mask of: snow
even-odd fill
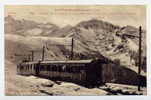
[[[34,36],[40,35],[42,32],[42,30],[38,28],[33,28],[35,29],[28,30],[24,33],[25,35]]]
[[[132,40],[128,39],[127,38],[128,42],[127,44],[129,48],[129,49],[136,52],[138,51],[138,47],[137,44],[135,44]]]
[[[51,44],[56,45],[54,44],[59,45],[57,44],[62,45],[71,45],[71,38],[59,38],[55,37],[57,38],[52,37],[54,38],[49,37],[35,36],[22,36],[18,35],[6,34],[5,37],[6,40],[8,40],[16,42],[22,42],[24,44],[28,44],[29,46],[32,45],[40,45],[38,46],[42,45],[41,46],[45,44],[46,42],[47,46],[51,45],[49,46],[53,45]]]

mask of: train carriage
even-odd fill
[[[44,61],[40,63],[40,65],[39,76],[44,77],[46,77],[52,79],[61,80],[70,81],[78,83],[82,83],[86,82],[86,67],[90,67],[89,66],[92,60],[70,60],[68,61]],[[42,69],[44,70],[41,70]]]
[[[37,66],[37,62],[36,61],[34,62],[27,62],[19,63],[17,66],[17,74],[26,75],[36,75],[36,70],[35,70]]]
[[[101,82],[101,68],[100,64],[98,64],[92,60],[68,60],[66,61],[45,61],[23,62],[19,64],[18,63],[17,70],[18,74],[25,75],[33,75],[41,77],[48,78],[54,80],[60,80],[69,81],[81,84],[88,85],[93,85],[100,84]]]

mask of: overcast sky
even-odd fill
[[[28,6],[18,5],[9,5],[5,6],[5,16],[10,15],[14,16],[14,18],[19,19],[24,19],[33,20],[39,22],[45,22],[43,23],[50,22],[62,27],[66,25],[71,25],[73,26],[81,21],[84,21],[92,19],[92,18],[104,20],[120,26],[131,25],[137,27],[141,25],[146,29],[146,6],[141,5],[124,5],[126,6],[120,5],[97,5],[89,6],[91,5],[84,6],[80,5],[82,6],[71,5],[65,6],[66,5],[58,6],[38,5],[34,6],[32,5]]]

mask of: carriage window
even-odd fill
[[[78,72],[80,72],[81,68],[82,67],[78,66]]]
[[[43,65],[39,67],[43,68],[42,69],[43,72],[44,70],[45,69]]]
[[[47,65],[45,65],[45,71],[47,71]]]
[[[44,65],[40,66],[40,70],[44,71],[42,70],[44,70],[44,66],[42,66]]]
[[[55,65],[55,71],[57,71],[57,65]]]
[[[44,70],[44,66],[42,66],[44,65],[40,66],[43,72]]]
[[[20,70],[23,70],[23,68],[21,64],[20,66]]]
[[[68,71],[70,74],[71,70],[71,67],[69,65],[68,67]]]
[[[78,74],[78,70],[79,66],[76,67],[76,71]]]
[[[75,72],[75,66],[72,67],[72,72]]]
[[[34,70],[34,65],[32,63],[32,70]]]
[[[30,63],[29,65],[29,71],[31,68]]]
[[[59,66],[57,64],[56,66],[56,71],[60,70],[59,69]]]
[[[30,67],[28,63],[28,71]]]
[[[72,67],[69,67],[69,72],[72,73]]]
[[[26,71],[28,66],[26,64],[25,69]]]
[[[81,65],[80,70],[83,70],[85,68],[82,66]]]
[[[32,65],[30,63],[30,70],[32,70]]]
[[[30,70],[30,64],[28,64],[28,70]]]
[[[44,65],[41,66],[41,67],[44,72],[46,70],[46,66]]]
[[[50,71],[52,71],[52,67],[53,66],[49,65],[50,69]]]
[[[59,71],[59,65],[56,66],[57,71]]]
[[[33,66],[31,64],[31,70],[33,70]]]
[[[26,65],[26,70],[28,70],[28,65]]]
[[[54,71],[57,71],[57,67],[58,66],[54,65]]]
[[[75,67],[76,67],[75,65],[72,69],[72,72],[75,72]]]
[[[54,65],[54,71],[56,71],[56,65]]]
[[[28,70],[28,64],[26,67],[26,70]]]
[[[66,72],[69,72],[69,66],[67,64],[66,68]]]
[[[54,66],[52,64],[52,71],[54,71]]]
[[[72,68],[74,67],[70,67],[70,73],[72,73]]]
[[[50,70],[49,68],[50,72],[52,69],[51,65],[49,65]]]
[[[58,71],[61,72],[61,66],[58,66]]]
[[[75,71],[77,74],[78,70],[78,66],[75,67]]]
[[[52,65],[52,71],[54,71],[54,65]]]
[[[47,71],[46,66],[46,65],[43,65],[42,67],[44,72],[46,69]]]
[[[43,66],[40,66],[39,68],[42,72],[43,70]]]
[[[30,64],[28,65],[29,67],[28,71],[29,69],[30,71]]]
[[[39,70],[43,71],[42,70],[42,67],[40,65]]]
[[[30,70],[32,70],[32,64],[30,64]]]
[[[49,65],[45,66],[47,67],[47,71],[51,70],[50,69]]]
[[[29,65],[29,71],[30,69],[30,63]]]
[[[29,65],[29,69],[31,70],[31,65]]]
[[[75,71],[77,74],[78,70],[78,66],[75,67]]]

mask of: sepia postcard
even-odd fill
[[[4,5],[4,37],[5,45],[4,43],[5,61],[5,88],[4,86],[6,96],[92,96],[115,95],[147,95],[147,66],[146,62],[147,58],[147,51],[146,38],[147,34],[146,25],[146,5]]]

